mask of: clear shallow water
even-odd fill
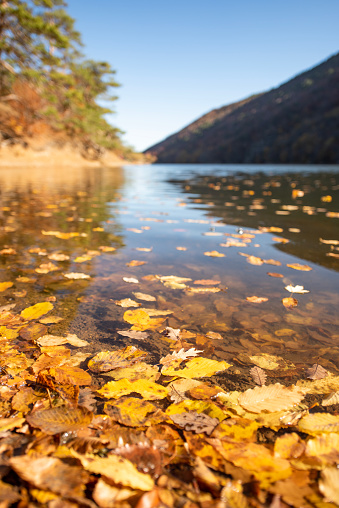
[[[339,251],[336,243],[339,239],[339,167],[304,166],[154,165],[106,169],[28,170],[24,168],[3,170],[0,174],[1,198],[0,211],[0,281],[12,281],[15,285],[0,294],[0,306],[15,302],[17,311],[52,296],[56,298],[54,314],[64,319],[50,328],[49,333],[73,332],[92,343],[92,350],[115,348],[130,343],[148,350],[155,363],[169,349],[161,331],[167,326],[188,330],[196,335],[187,344],[204,350],[206,356],[237,361],[240,367],[246,355],[260,353],[277,354],[295,363],[314,362],[320,357],[323,365],[333,371],[337,370],[339,359],[338,309],[339,305]],[[155,303],[138,300],[145,307],[172,311],[142,344],[119,335],[117,331],[131,327],[123,318],[125,310],[113,302],[125,298],[136,299],[132,292],[142,292],[156,297]],[[187,288],[177,289],[166,286],[153,275],[187,277]],[[70,257],[65,261],[52,261],[56,268],[41,274],[40,265],[51,261],[47,256],[61,252]],[[92,276],[87,280],[67,281],[63,273],[80,272]],[[284,289],[288,284],[304,286],[309,293],[292,295]],[[282,299],[294,295],[299,305],[290,309],[285,308]],[[204,288],[218,287],[221,291],[194,293],[188,288]],[[302,272],[286,265],[297,263],[308,266],[312,270]],[[220,333],[222,340],[212,340],[205,336],[210,331]],[[263,303],[252,303],[246,299],[253,296],[268,298]],[[220,281],[212,285],[194,284],[200,280]],[[138,284],[124,282],[123,277],[138,278]],[[262,264],[250,264],[249,255],[261,260]],[[146,262],[139,266],[127,266],[133,260]],[[88,255],[90,259],[76,262],[78,256]],[[204,255],[214,251],[224,256],[218,257]],[[59,234],[75,233],[74,237],[66,238]],[[107,252],[101,247],[113,247],[115,252]],[[280,278],[267,274],[280,273]],[[33,280],[23,282],[22,276]],[[320,238],[333,243],[321,243]]]

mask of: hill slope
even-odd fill
[[[295,77],[279,87],[266,92],[209,112],[180,131],[144,151],[156,157],[158,163],[339,163],[339,54],[336,54],[323,63]]]

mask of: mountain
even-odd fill
[[[144,152],[155,157],[157,163],[319,163],[330,164],[339,163],[339,53],[313,68],[300,74],[278,87],[261,94],[254,95],[244,100],[211,111],[181,130],[149,148]]]

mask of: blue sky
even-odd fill
[[[68,11],[76,20],[76,27],[81,33],[85,46],[84,51],[89,58],[108,61],[117,72],[116,79],[122,86],[116,90],[120,100],[115,102],[116,113],[109,118],[110,122],[125,131],[124,140],[138,150],[143,150],[175,132],[210,110],[244,98],[254,93],[271,89],[339,51],[339,0],[119,0],[68,0]]]

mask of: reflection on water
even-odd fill
[[[92,341],[92,350],[113,348],[131,343],[149,351],[153,362],[158,362],[160,355],[168,353],[170,345],[161,332],[167,326],[191,331],[186,344],[204,351],[205,356],[230,360],[241,369],[251,355],[261,352],[277,355],[295,364],[302,362],[313,363],[321,356],[323,365],[333,372],[338,369],[339,355],[338,343],[339,267],[339,168],[280,167],[160,165],[156,166],[132,166],[116,169],[76,169],[57,171],[3,170],[0,175],[1,194],[0,213],[0,282],[12,281],[15,285],[0,293],[0,305],[15,304],[18,312],[29,304],[55,298],[55,315],[64,319],[50,327],[49,333],[75,332],[82,338]],[[131,327],[124,319],[125,310],[114,302],[130,297],[143,307],[170,311],[159,326],[149,331],[149,338],[142,344],[118,334],[117,330],[127,330]],[[69,280],[63,274],[76,272],[91,275],[90,279]],[[284,288],[289,285],[302,285],[308,293],[292,294]],[[170,275],[190,279],[182,284],[169,283],[162,277]],[[298,306],[286,308],[281,301],[290,296],[298,299]],[[154,297],[155,301],[140,300],[134,293],[142,293]],[[306,265],[308,271],[293,269],[294,264]],[[265,300],[260,303],[247,300],[254,296]],[[139,282],[125,282],[124,278],[136,278]],[[215,339],[209,332],[219,333],[222,338]]]

